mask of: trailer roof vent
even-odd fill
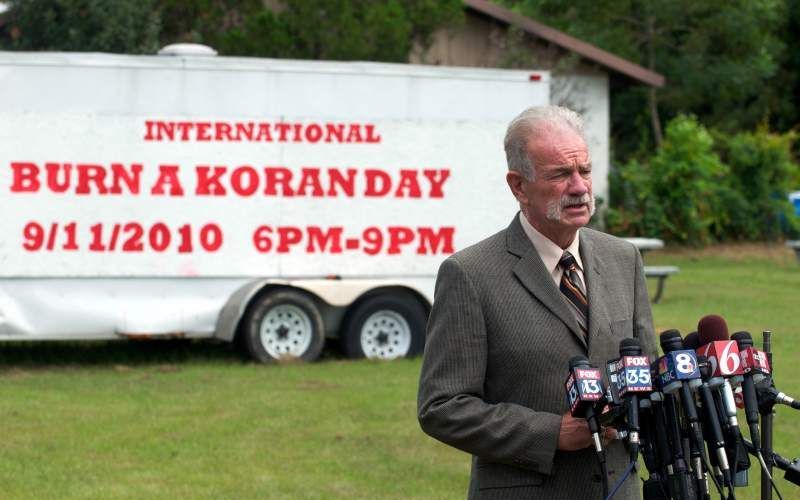
[[[213,56],[217,55],[217,51],[211,47],[206,45],[191,43],[178,43],[165,46],[158,51],[158,55],[175,56]]]

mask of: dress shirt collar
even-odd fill
[[[519,217],[523,230],[531,241],[543,262],[548,272],[552,273],[557,270],[560,259],[565,251],[569,251],[575,259],[577,266],[582,273],[583,267],[579,249],[579,232],[576,232],[575,237],[567,249],[563,249],[534,228],[520,210]]]

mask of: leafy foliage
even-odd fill
[[[611,208],[607,212],[606,224],[609,230],[618,234],[657,237],[680,243],[699,246],[715,241],[738,240],[775,240],[796,229],[787,198],[800,169],[792,160],[791,149],[796,137],[794,133],[779,135],[760,128],[757,132],[729,135],[719,132],[712,134],[693,117],[679,116],[668,123],[664,146],[647,162],[632,161],[616,169],[610,177]]]
[[[266,9],[247,19],[243,24],[225,32],[208,34],[209,39],[214,40],[222,53],[240,55],[338,60],[351,59],[402,62],[407,60],[414,42],[429,43],[431,35],[439,26],[459,20],[462,14],[461,1],[448,0],[441,2],[418,0],[373,2],[368,0],[306,0],[286,3],[285,9],[275,12]]]
[[[9,4],[8,19],[3,29],[5,36],[0,37],[0,49],[24,50],[101,51],[106,52],[153,53],[158,49],[158,34],[160,30],[160,18],[154,10],[156,0],[140,0],[136,2],[119,2],[103,0],[10,0]]]
[[[792,132],[781,135],[769,133],[766,129],[761,128],[755,132],[744,132],[729,136],[719,134],[720,153],[724,161],[730,166],[731,174],[729,181],[730,188],[740,196],[738,213],[730,218],[724,230],[728,236],[751,240],[772,240],[780,238],[784,232],[792,232],[797,229],[791,206],[787,198],[787,193],[800,186],[796,181],[800,172],[800,167],[793,162],[791,151],[797,136]]]
[[[708,126],[728,131],[751,129],[786,106],[793,109],[795,105],[778,84],[779,64],[784,59],[786,6],[784,0],[674,0],[663,2],[644,0],[505,0],[506,4],[525,14],[662,74],[666,76],[667,84],[653,94],[660,117],[666,121],[680,114],[693,114]],[[611,110],[617,160],[626,159],[638,152],[652,150],[652,136],[645,136],[646,142],[641,144],[640,126],[650,123],[651,108],[649,90],[640,86],[618,89],[612,95]]]
[[[366,0],[295,0],[288,2],[273,2],[270,8],[259,0],[144,0],[137,2],[111,2],[104,0],[12,0],[8,19],[0,40],[3,48],[30,50],[98,51],[135,53],[154,53],[160,45],[178,42],[197,42],[214,46],[221,54],[272,57],[347,60],[406,61],[414,43],[429,44],[433,32],[442,25],[459,21],[463,14],[461,0],[388,0],[377,2]]]
[[[718,221],[719,207],[715,206],[716,192],[728,170],[713,150],[713,140],[709,132],[693,117],[679,116],[668,124],[664,145],[648,163],[631,162],[621,167],[612,179],[612,206],[619,206],[609,210],[608,221],[609,228],[616,232],[657,237],[682,243],[705,244],[712,239],[711,229]]]

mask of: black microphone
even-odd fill
[[[666,414],[664,408],[664,396],[655,382],[657,382],[657,361],[653,361],[650,368],[651,372],[651,378],[654,382],[654,389],[650,396],[650,416],[652,420],[652,428],[653,446],[655,450],[657,462],[661,468],[659,478],[661,480],[662,490],[666,488],[669,492],[669,496],[675,496],[677,479],[675,457],[670,446],[670,442],[667,438]],[[682,463],[683,467],[685,473],[685,462]]]
[[[709,449],[714,450],[717,464],[723,476],[723,483],[727,486],[732,484],[732,479],[723,436],[713,395],[713,392],[707,382],[710,377],[710,369],[707,360],[704,356],[698,356],[698,364],[701,374],[701,379],[703,382],[697,389],[702,401],[702,406],[706,413],[706,418],[708,434],[710,439],[708,439]]]
[[[800,410],[800,400],[793,398],[778,390],[773,386],[771,381],[767,382],[763,382],[756,386],[759,402],[759,407],[765,407],[776,403],[789,406],[794,409]]]
[[[781,470],[785,471],[784,479],[800,486],[800,459],[795,459],[791,461],[772,451],[771,458],[771,462]],[[748,452],[756,456],[756,451],[752,444],[748,440],[743,439],[744,444]]]
[[[650,372],[650,365],[648,357],[643,355],[639,340],[635,338],[626,338],[621,341],[619,347],[620,358],[617,362],[617,372],[620,397],[625,399],[627,410],[627,422],[631,461],[636,462],[638,455],[640,443],[639,436],[639,396],[649,394],[652,390],[652,382]]]
[[[603,394],[604,392],[600,370],[591,366],[586,356],[579,355],[569,359],[569,368],[570,372],[565,383],[566,392],[571,415],[575,418],[586,418],[598,455],[603,453],[602,444],[599,433],[598,414],[597,408],[602,405],[604,399]]]
[[[569,359],[569,374],[565,382],[567,401],[570,408],[570,413],[573,418],[582,418],[586,419],[592,438],[600,465],[604,496],[608,494],[608,479],[605,455],[602,445],[598,420],[599,409],[604,405],[605,399],[601,373],[599,369],[592,367],[585,356],[579,355]]]
[[[665,354],[659,361],[659,376],[663,393],[679,396],[684,415],[689,425],[689,439],[696,483],[703,489],[702,494],[706,496],[708,491],[703,472],[704,452],[704,444],[702,430],[699,420],[696,406],[692,394],[692,390],[702,384],[698,368],[696,355],[694,351],[684,349],[683,342],[680,333],[676,330],[667,330],[660,335],[660,344]],[[668,397],[666,401],[668,412],[670,401]]]
[[[741,385],[746,417],[750,431],[751,440],[754,447],[759,454],[761,449],[759,423],[759,413],[758,402],[752,369],[745,371]],[[730,338],[737,343],[740,354],[749,348],[752,350],[746,355],[745,359],[749,358],[752,352],[753,342],[751,335],[747,331],[735,332]]]
[[[660,343],[665,355],[659,360],[659,374],[663,393],[672,394],[678,393],[686,417],[690,425],[692,438],[698,446],[702,448],[702,434],[696,407],[692,395],[692,390],[702,384],[701,377],[698,367],[695,351],[684,349],[682,338],[677,330],[667,330],[660,335]]]
[[[728,329],[725,320],[719,316],[709,315],[702,318],[698,323],[698,336],[701,346],[697,349],[698,353],[707,357],[711,368],[711,377],[708,382],[711,387],[719,389],[728,424],[737,434],[739,430],[738,421],[736,415],[736,407],[732,388],[728,378],[742,374],[741,363],[738,351],[738,345],[728,339]]]
[[[669,446],[674,473],[671,477],[673,495],[679,498],[694,497],[695,493],[694,489],[695,483],[689,477],[690,470],[687,464],[690,453],[688,444],[684,446],[682,423],[676,398],[687,396],[681,394],[685,378],[698,375],[694,353],[681,351],[682,343],[679,332],[675,330],[667,330],[660,335],[661,347],[665,354],[656,361],[657,372],[656,379],[660,392],[665,423],[665,435]],[[692,397],[689,391],[688,396]]]
[[[719,395],[716,391],[711,390],[707,383],[709,376],[709,367],[707,359],[703,356],[698,355],[698,364],[701,374],[701,380],[705,386],[709,389],[710,401],[703,402],[705,399],[701,392],[702,385],[696,389],[700,397],[701,418],[703,422],[703,435],[709,450],[714,450],[718,439],[714,431],[714,427],[720,429],[720,422],[725,422],[725,415],[720,411],[721,402]],[[709,453],[709,461],[712,468],[712,473],[719,483],[724,483],[725,479],[716,453]],[[699,337],[697,332],[693,331],[686,335],[683,340],[684,348],[686,349],[697,350],[699,346]],[[728,463],[727,454],[723,463]],[[723,435],[723,446],[727,446]],[[723,449],[723,454],[726,450],[727,449]]]
[[[708,357],[711,372],[708,383],[711,388],[716,389],[716,394],[719,399],[718,409],[723,412],[726,424],[727,444],[729,462],[733,468],[733,472],[736,476],[735,481],[737,485],[746,484],[747,480],[746,470],[750,468],[750,461],[742,442],[742,438],[737,417],[737,411],[730,380],[735,382],[742,378],[743,372],[738,344],[729,339],[728,328],[724,319],[717,315],[706,315],[698,323],[698,336],[701,346],[697,349],[697,353]]]
[[[745,379],[750,376],[755,387],[755,391],[758,397],[759,407],[766,403],[773,404],[777,403],[789,406],[795,409],[800,409],[800,402],[777,390],[774,386],[770,377],[771,371],[767,354],[754,347],[752,338],[748,332],[738,332],[731,336],[739,345],[741,361]],[[743,385],[743,392],[746,390]]]

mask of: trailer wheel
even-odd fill
[[[412,296],[406,293],[388,293],[369,297],[358,303],[348,315],[343,326],[342,335],[344,353],[350,358],[390,359],[413,356],[422,352],[424,345],[426,315],[422,304]]]
[[[260,363],[296,360],[310,362],[318,358],[324,345],[324,329],[321,315],[314,303],[307,295],[291,290],[278,290],[270,293],[260,299],[248,313],[244,333],[244,343],[250,356]]]

